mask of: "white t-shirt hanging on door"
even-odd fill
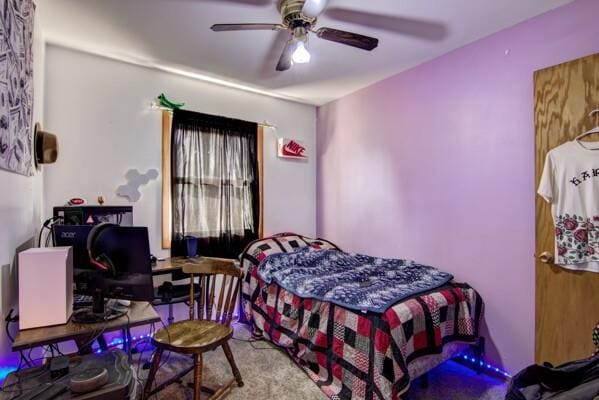
[[[552,214],[555,226],[555,263],[569,269],[599,272],[599,142],[592,143],[588,142],[569,141],[551,150],[547,155],[538,193],[552,206]]]

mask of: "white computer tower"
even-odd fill
[[[67,322],[71,316],[73,305],[73,256],[72,247],[55,247],[51,248],[32,248],[19,253],[18,268],[19,298],[19,325],[21,330],[40,327],[63,324]]]

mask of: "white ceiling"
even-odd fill
[[[288,72],[276,72],[275,68],[286,36],[270,31],[232,32],[214,33],[209,28],[213,23],[280,22],[276,0],[38,0],[37,17],[48,42],[91,52],[124,59],[145,65],[152,65],[218,79],[313,104],[323,104],[502,29],[572,1],[566,0],[330,0],[329,13],[319,17],[318,26],[332,27],[378,37],[381,45],[371,53],[319,39],[312,35],[309,45],[312,56],[311,64],[295,66]],[[416,18],[436,23],[437,28],[422,32],[420,38],[403,34],[412,27],[407,23],[393,25],[395,31],[341,21],[347,10],[365,11],[395,18]],[[389,21],[380,19],[372,22],[383,24]],[[359,18],[359,22],[370,22]]]

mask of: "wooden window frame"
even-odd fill
[[[172,231],[172,208],[171,185],[171,133],[173,115],[171,111],[163,110],[162,115],[162,249],[171,249]],[[264,226],[263,220],[264,200],[264,180],[263,139],[264,131],[263,126],[258,125],[257,134],[257,163],[259,179],[259,217],[258,236],[262,239]]]
[[[171,111],[163,110],[162,113],[162,249],[171,249],[172,229],[172,208],[171,185],[171,131],[173,115]]]

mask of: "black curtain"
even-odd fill
[[[180,110],[175,110],[172,125],[171,161],[172,205],[172,238],[171,255],[176,256],[186,255],[186,237],[194,237],[199,239],[198,254],[206,256],[236,258],[250,241],[255,240],[258,236],[259,212],[259,179],[257,163],[257,124],[244,121]]]

